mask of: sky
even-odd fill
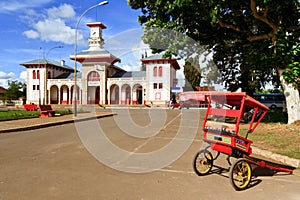
[[[78,0],[0,0],[0,21],[1,25],[0,34],[0,86],[4,87],[8,87],[8,81],[12,81],[16,80],[24,82],[26,79],[26,68],[19,64],[32,60],[45,57],[51,60],[65,60],[67,65],[71,67],[75,64],[68,58],[74,54],[74,38],[76,24],[79,22],[77,36],[77,52],[88,49],[88,45],[89,29],[85,23],[99,21],[103,23],[108,27],[103,32],[103,37],[105,41],[104,48],[122,60],[121,64],[115,64],[127,70],[134,70],[139,67],[137,62],[141,57],[141,52],[146,50],[148,47],[140,42],[141,26],[138,22],[138,16],[142,12],[139,10],[134,10],[129,7],[126,0],[109,0],[108,5],[99,6],[89,11],[78,21],[81,15],[89,8],[101,2],[103,0],[90,0],[86,1]],[[116,46],[116,40],[124,44]],[[55,48],[59,46],[63,46],[63,48]]]

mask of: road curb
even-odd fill
[[[11,128],[3,130],[0,130],[0,134],[2,133],[6,133],[22,131],[32,130],[36,129],[49,127],[54,126],[62,125],[64,124],[73,123],[77,122],[90,120],[95,119],[104,118],[102,117],[107,117],[115,115],[114,113],[111,113],[107,114],[101,114],[103,115],[89,117],[76,119],[76,118],[71,119],[67,119],[59,121],[46,123],[32,125],[23,127]]]
[[[300,161],[299,159],[291,158],[287,156],[277,154],[267,150],[263,150],[258,148],[259,147],[252,146],[252,152],[253,154],[261,156],[275,160],[287,165],[297,168],[300,168]]]

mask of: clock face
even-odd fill
[[[98,36],[98,31],[95,29],[91,31],[91,36],[96,37]]]

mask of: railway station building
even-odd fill
[[[72,67],[66,65],[64,60],[59,62],[46,59],[38,59],[25,62],[19,65],[26,67],[27,75],[27,96],[26,103],[45,104],[74,104],[75,99],[78,104],[94,104],[109,105],[116,104],[129,105],[142,104],[165,105],[165,102],[170,100],[172,96],[172,88],[176,88],[178,82],[176,76],[176,71],[181,68],[175,58],[171,59],[163,58],[161,53],[141,59],[141,63],[145,69],[144,71],[127,71],[116,65],[122,61],[112,54],[103,47],[104,43],[102,36],[102,32],[106,27],[103,23],[99,22],[87,23],[87,25],[90,29],[89,44],[89,48],[74,55],[69,56],[71,60],[81,63],[81,71],[76,70]]]

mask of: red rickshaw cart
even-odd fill
[[[291,169],[275,166],[268,164],[263,160],[251,157],[252,151],[251,145],[252,141],[248,139],[248,134],[253,132],[264,117],[269,109],[269,108],[242,92],[235,93],[231,92],[213,92],[207,96],[208,106],[202,127],[204,133],[203,137],[203,141],[208,144],[207,147],[199,151],[195,156],[193,166],[196,173],[200,176],[208,174],[211,170],[213,166],[213,161],[216,160],[221,153],[228,155],[228,159],[227,160],[230,165],[229,174],[230,184],[237,190],[242,190],[247,188],[251,180],[252,172],[251,164],[257,165],[261,167],[266,167],[272,170],[292,173]],[[239,135],[239,127],[241,122],[247,113],[251,113],[251,116],[247,116],[250,120],[246,135],[243,137]],[[231,164],[229,158],[232,157],[236,158],[235,162]],[[213,156],[212,152],[216,152],[216,155]]]

